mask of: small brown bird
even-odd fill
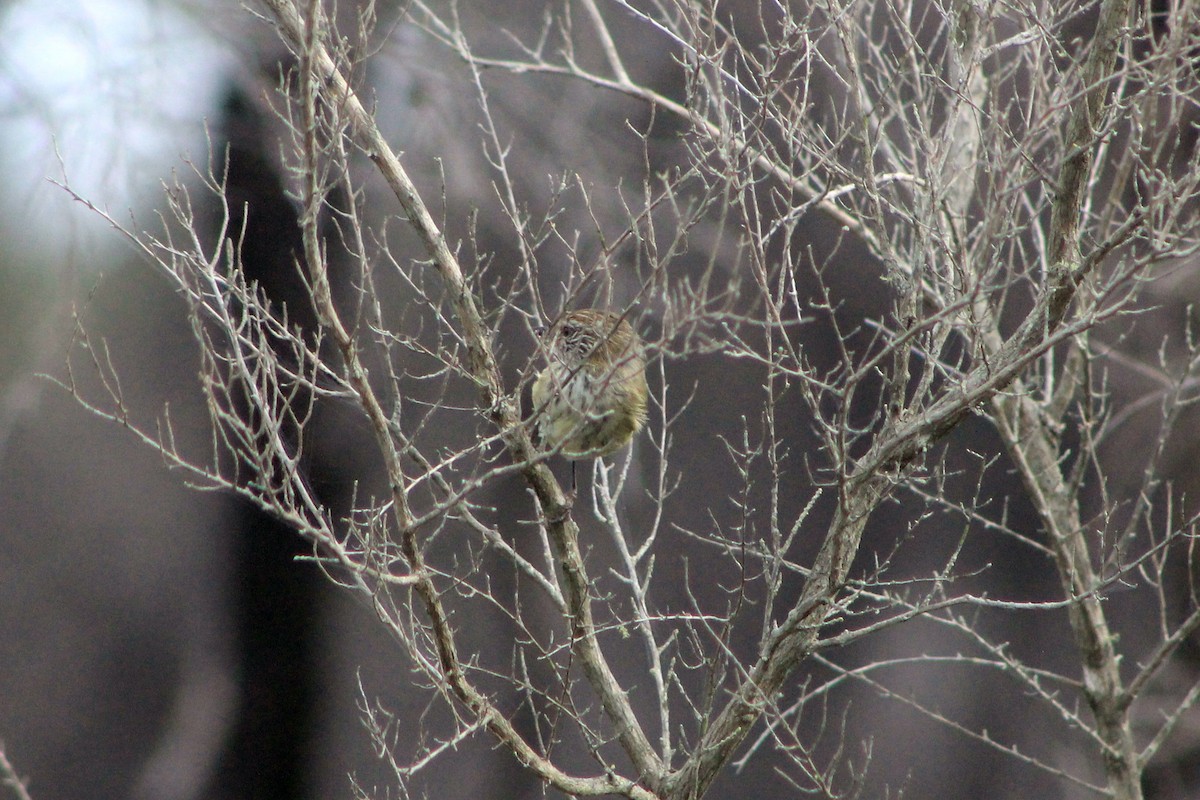
[[[532,393],[534,408],[539,411],[538,428],[544,448],[561,447],[562,454],[572,459],[606,456],[626,446],[646,422],[648,389],[645,374],[645,360],[642,341],[627,322],[617,314],[587,308],[565,314],[553,325],[545,336],[549,363],[534,382]]]

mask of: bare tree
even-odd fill
[[[1196,675],[1178,685],[1179,652],[1200,624],[1194,575],[1195,514],[1170,481],[1173,442],[1195,399],[1200,356],[1187,325],[1154,312],[1156,290],[1196,262],[1199,153],[1194,145],[1196,5],[1186,0],[1162,8],[1128,2],[739,4],[578,0],[547,11],[539,34],[499,40],[470,15],[412,0],[402,23],[458,55],[482,124],[462,131],[487,156],[496,205],[521,258],[512,268],[492,260],[464,220],[437,219],[437,202],[419,189],[355,83],[377,43],[369,10],[351,47],[320,2],[266,1],[267,17],[296,59],[278,97],[302,231],[301,269],[318,328],[304,333],[242,271],[239,214],[224,192],[219,154],[194,184],[170,187],[162,231],[124,230],[188,300],[213,431],[209,454],[177,449],[169,420],[140,431],[123,410],[117,377],[96,357],[111,395],[80,401],[137,434],[202,487],[236,491],[297,528],[331,578],[367,600],[441,710],[403,752],[389,713],[367,702],[367,726],[402,786],[466,739],[486,733],[546,785],[564,794],[696,799],[736,766],[765,758],[798,792],[852,797],[864,787],[872,749],[853,740],[838,696],[845,685],[863,685],[1082,794],[1138,799],[1147,769],[1181,738],[1200,691]],[[631,456],[597,461],[575,497],[555,477],[556,451],[538,446],[526,390],[544,359],[533,332],[565,308],[607,306],[642,327],[652,368],[652,422]],[[553,76],[575,91],[632,98],[638,114],[616,124],[640,139],[641,184],[597,186],[570,172],[537,190],[488,91],[492,74],[513,82]],[[386,491],[360,490],[353,513],[336,519],[301,469],[307,421],[321,403],[352,404],[368,425]],[[943,711],[938,696],[895,688],[891,677],[914,663],[926,674],[963,667],[1002,675],[1014,697],[1036,699],[1062,733],[1009,742]],[[739,394],[754,405],[719,409],[743,431],[724,440],[725,466],[698,464],[676,454],[700,436],[692,410],[731,390],[722,375],[745,364],[756,383]],[[963,556],[981,540],[1018,550],[1058,576],[1054,596],[1012,597],[996,568]],[[937,631],[945,652],[888,653],[848,666],[836,654],[917,624]],[[1024,651],[991,622],[1026,615],[1064,620],[1071,637],[1051,654]],[[386,184],[416,242],[400,240],[365,209],[362,154]],[[676,490],[699,480],[732,510],[695,526]],[[220,235],[204,236],[191,198],[199,189],[224,204]],[[1152,320],[1164,332],[1156,363],[1123,345]],[[661,46],[670,72],[643,69],[625,34]],[[953,541],[917,572],[908,556],[951,524]],[[1002,445],[993,454],[954,438],[965,424],[989,429]],[[997,498],[992,478],[1012,470],[1023,488]],[[1118,631],[1113,607],[1137,607],[1144,617]],[[1126,439],[1132,420],[1157,407],[1156,425]],[[475,613],[496,625],[485,645],[471,632]],[[885,298],[872,313],[853,305],[856,292]],[[1030,507],[1036,525],[1012,521],[1014,507]],[[713,364],[689,386],[687,364]],[[1062,758],[1060,738],[1081,758]]]

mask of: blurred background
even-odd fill
[[[0,0],[0,743],[39,800],[352,797],[349,776],[370,797],[396,796],[361,724],[360,688],[413,727],[426,713],[426,694],[404,690],[411,673],[368,609],[335,588],[314,566],[292,560],[309,549],[290,532],[232,496],[194,491],[121,426],[88,413],[55,378],[94,393],[100,376],[68,353],[84,328],[91,350],[112,361],[132,420],[151,426],[166,405],[185,445],[203,449],[210,433],[196,382],[199,366],[182,301],[111,225],[62,186],[135,229],[151,224],[164,181],[227,151],[230,195],[247,206],[245,262],[274,298],[295,298],[296,215],[278,159],[280,130],[267,102],[287,61],[272,29],[231,0]],[[496,265],[520,261],[509,223],[497,211],[488,164],[474,136],[480,103],[456,57],[380,3],[382,41],[364,76],[391,140],[431,199],[444,189],[450,238],[473,234]],[[649,159],[630,131],[648,128],[646,106],[560,77],[495,75],[488,83],[492,113],[511,140],[514,181],[531,204],[545,201],[554,175],[574,170],[619,210],[618,185],[632,186],[685,157],[670,120],[659,122]],[[846,690],[848,743],[872,753],[866,797],[987,798],[1072,796],[1064,784],[861,687]],[[694,466],[676,501],[682,527],[735,514],[707,501],[721,494],[722,437],[741,437],[740,396],[757,391],[757,373],[698,357],[666,365],[669,386],[720,385],[723,391],[690,406],[692,436],[678,441],[677,457]],[[935,690],[940,710],[978,731],[1045,749],[1058,728],[1046,709],[994,691],[971,670],[913,668],[896,685]],[[413,795],[445,798],[536,797],[544,790],[485,737],[476,737],[422,773]],[[336,407],[317,420],[309,467],[312,482],[335,509],[347,510],[354,481],[371,471],[354,444],[366,431]],[[990,564],[1010,599],[1054,598],[1058,579],[1026,551],[994,539],[970,544],[964,559]],[[845,320],[882,319],[888,309],[877,267],[845,247],[828,286]],[[614,15],[615,34],[637,78],[676,98],[683,90],[671,50],[628,15]],[[504,29],[533,37],[542,21],[543,3],[459,2],[480,49],[507,40]],[[1008,614],[991,621],[991,633],[1051,662],[1069,632],[1062,616]],[[843,667],[879,658],[902,645],[906,652],[938,649],[938,628],[908,624],[838,655]],[[1151,797],[1188,797],[1200,772],[1200,753],[1185,735],[1154,774]],[[1137,364],[1158,349],[1162,334],[1149,322],[1122,335],[1129,368],[1114,368],[1114,392],[1134,399],[1147,389]],[[767,758],[716,784],[711,797],[786,793]],[[967,464],[1000,449],[987,427],[968,421],[955,433],[947,457]],[[1160,318],[1178,320],[1199,287],[1183,270],[1158,296]],[[901,507],[876,519],[864,550],[889,549],[889,538],[909,520]],[[1180,488],[1196,483],[1195,441],[1173,448],[1171,467]],[[816,217],[805,228],[813,248],[830,251],[839,231]],[[799,407],[786,436],[799,449],[813,440]],[[1031,510],[1017,501],[1007,514],[1011,527],[1036,532]],[[594,209],[577,208],[559,227],[587,231]],[[1183,684],[1194,678],[1200,653],[1193,645],[1177,669]],[[927,568],[918,549],[903,554],[914,573],[941,563],[931,546]],[[513,353],[533,351],[514,323],[503,340]],[[381,218],[400,210],[375,186],[369,195]],[[691,252],[685,262],[701,270],[721,248],[715,234],[713,250]],[[805,344],[817,360],[835,341],[815,331]],[[991,496],[1017,490],[1015,479],[995,470]],[[520,486],[496,487],[496,504],[517,503]],[[1065,746],[1055,755],[1066,769],[1082,756]],[[473,646],[489,648],[487,626],[477,627]],[[655,310],[647,307],[641,327],[655,330]],[[548,282],[568,268],[544,262]],[[1132,603],[1116,612],[1135,620],[1142,611]],[[959,530],[947,520],[944,542],[956,542]]]

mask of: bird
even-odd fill
[[[556,450],[571,460],[608,456],[624,448],[646,423],[648,388],[645,373],[646,364],[643,342],[623,315],[596,309],[583,309],[565,313],[542,334],[548,363],[533,383],[532,396],[542,448]]]

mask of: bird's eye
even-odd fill
[[[565,338],[573,338],[578,335],[579,329],[575,323],[565,323],[562,327],[562,333]]]

